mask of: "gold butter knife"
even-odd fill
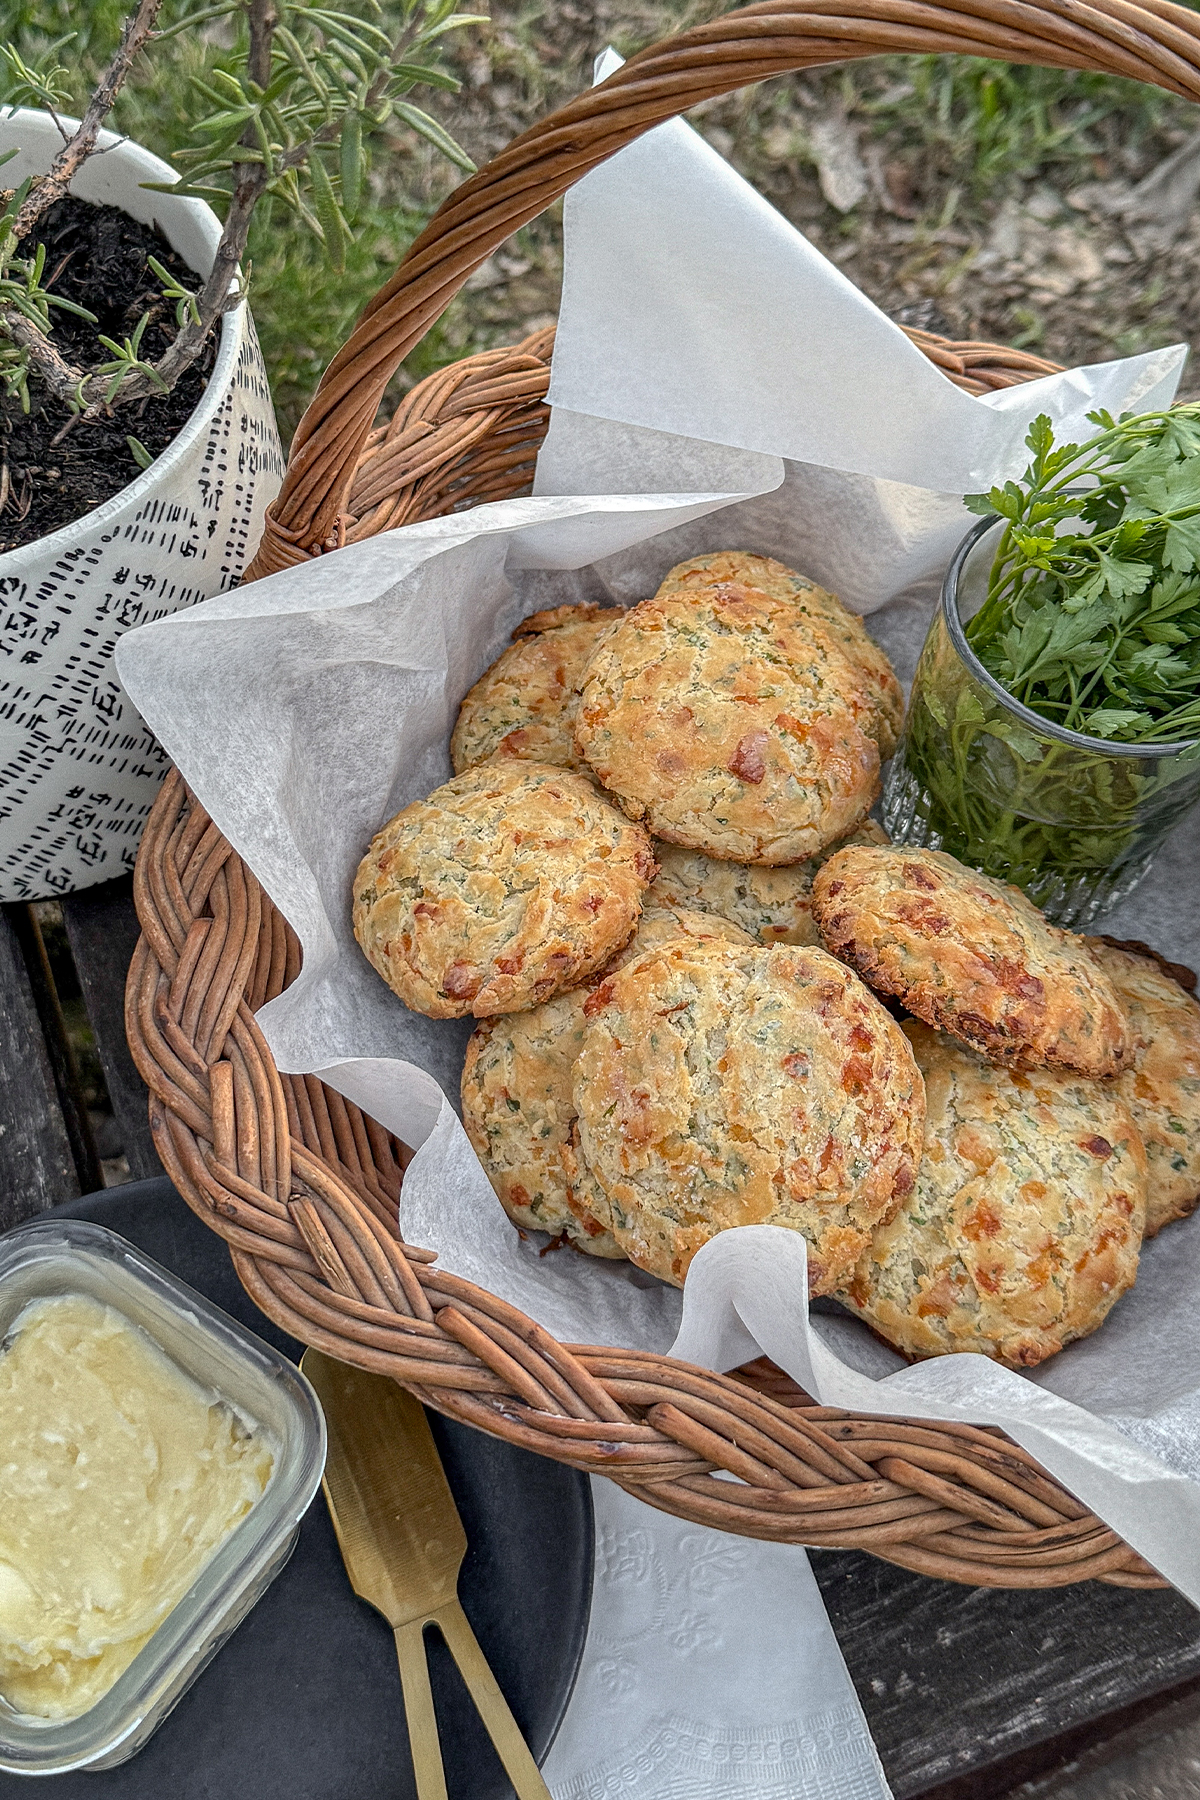
[[[394,1630],[412,1756],[419,1800],[448,1800],[423,1636],[424,1627],[432,1622],[441,1631],[520,1800],[551,1800],[548,1791],[458,1600],[456,1583],[468,1543],[421,1404],[390,1378],[342,1364],[309,1347],[300,1366],[318,1394],[327,1423],[328,1451],[323,1487],[353,1589],[385,1617]]]

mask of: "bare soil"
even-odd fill
[[[80,418],[49,394],[36,375],[29,378],[30,410],[25,414],[19,395],[0,396],[0,553],[32,542],[73,521],[118,493],[141,472],[127,439],[134,436],[154,458],[162,452],[187,422],[203,394],[216,355],[211,341],[199,362],[186,372],[171,393],[92,421]],[[46,247],[47,287],[97,315],[95,324],[64,311],[52,311],[54,343],[73,366],[91,369],[111,355],[98,341],[102,334],[119,343],[131,336],[144,312],[151,314],[139,351],[149,361],[161,356],[174,333],[175,317],[146,261],[151,255],[189,287],[200,279],[158,233],[114,207],[68,198],[48,209],[36,236]]]

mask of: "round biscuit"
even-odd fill
[[[613,608],[596,617],[602,609],[560,607],[535,617],[549,622],[532,631],[528,619],[512,643],[465,695],[449,745],[456,775],[497,755],[573,768],[580,766],[573,735],[583,676],[595,648],[613,628],[619,616]],[[588,616],[572,620],[563,616],[575,611]]]
[[[376,835],[354,878],[354,934],[374,968],[409,1007],[431,1017],[486,1016],[530,1007],[596,974],[633,934],[643,895],[656,871],[647,834],[616,811],[584,775],[537,763],[500,759],[467,771],[398,814]]]
[[[633,608],[596,651],[589,666],[576,724],[576,746],[604,786],[616,794],[625,810],[665,840],[727,859],[772,865],[793,863],[816,854],[852,830],[868,810],[879,786],[877,715],[859,687],[849,662],[788,602],[730,584],[658,596]]]
[[[610,1233],[608,1200],[575,1152],[576,1116],[572,1095],[573,1072],[585,1029],[584,1006],[591,989],[580,987],[522,1013],[505,1014],[479,1023],[469,1040],[461,1081],[463,1122],[471,1142],[507,1214],[519,1227],[566,1235],[581,1251],[607,1258],[625,1257]],[[732,923],[693,911],[647,906],[633,939],[616,961],[627,961],[642,950],[682,936],[750,943],[749,938]]]
[[[838,597],[775,559],[744,550],[704,554],[679,564],[670,571],[658,590],[659,594],[733,582],[792,603],[817,626],[826,630],[837,647],[863,672],[880,718],[878,738],[882,760],[892,756],[897,746],[904,721],[904,694],[887,654],[868,634],[860,616],[847,609]]]
[[[579,1205],[571,1206],[563,1157],[575,1118],[572,1096],[573,1068],[585,1031],[584,1005],[589,989],[575,989],[523,1013],[501,1015],[477,1025],[469,1042],[461,1080],[464,1128],[507,1215],[519,1227],[563,1235],[584,1252],[606,1258],[625,1258],[611,1234]]]
[[[653,848],[660,872],[647,896],[647,907],[661,902],[690,907],[731,920],[758,941],[765,943],[820,944],[812,914],[812,883],[821,861],[846,843],[888,844],[887,834],[872,819],[866,819],[850,836],[820,856],[780,868],[726,861],[656,840]]]
[[[1128,1017],[1134,1046],[1132,1066],[1117,1078],[1115,1088],[1128,1105],[1147,1149],[1149,1175],[1145,1236],[1154,1236],[1164,1225],[1188,1216],[1200,1201],[1200,1004],[1154,957],[1090,938],[1089,947],[1111,982]]]
[[[808,1242],[810,1292],[827,1293],[850,1271],[874,1228],[911,1186],[920,1154],[924,1106],[921,1080],[905,1035],[854,975],[820,949],[675,941],[645,952],[598,986],[584,1007],[591,1020],[574,1072],[580,1153],[609,1200],[612,1232],[633,1263],[679,1286],[696,1251],[721,1229],[748,1224],[778,1224],[801,1232]]]
[[[591,621],[614,622],[615,607],[592,602],[562,604],[537,611],[525,617],[515,628],[512,634],[514,640],[559,628],[565,625]]]
[[[1032,1366],[1098,1327],[1136,1276],[1146,1203],[1147,1161],[1137,1127],[1116,1086],[1045,1069],[1024,1073],[997,1066],[921,1022],[904,1025],[926,1084],[925,1150],[914,1187],[891,1221],[879,1227],[838,1299],[910,1358],[975,1351],[1015,1368]]]
[[[813,882],[813,914],[823,942],[879,992],[896,996],[910,1013],[982,1051],[991,1060],[1024,1067],[1057,1067],[1096,1077],[1116,1075],[1132,1055],[1128,1024],[1115,991],[1081,937],[1054,926],[1019,890],[973,871],[946,853],[910,846],[843,848],[820,868]]]

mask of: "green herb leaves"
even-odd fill
[[[1089,416],[1101,431],[1085,444],[1055,445],[1050,419],[1036,418],[1026,439],[1032,457],[1023,479],[965,499],[971,512],[998,514],[1006,521],[983,606],[966,627],[967,639],[989,672],[1029,709],[1068,729],[1118,742],[1165,742],[1200,735],[1200,403],[1116,421],[1102,411]]]

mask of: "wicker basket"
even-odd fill
[[[279,1075],[253,1016],[300,968],[296,936],[174,773],[147,824],[134,885],[143,932],[130,972],[126,1020],[133,1055],[151,1090],[151,1124],[164,1163],[188,1203],[228,1242],[240,1279],[263,1312],[293,1334],[343,1360],[390,1373],[429,1405],[519,1445],[614,1479],[664,1511],[739,1534],[830,1548],[861,1548],[928,1575],[996,1587],[1049,1587],[1091,1578],[1138,1588],[1166,1585],[1144,1561],[997,1430],[857,1416],[815,1405],[767,1363],[725,1377],[642,1351],[561,1345],[511,1305],[438,1268],[434,1254],[401,1241],[395,1217],[406,1153],[383,1129],[314,1078]],[[886,52],[953,52],[1132,76],[1192,98],[1200,98],[1200,18],[1163,0],[864,0],[851,14],[848,0],[768,0],[654,46],[524,135],[449,198],[371,305],[328,370],[294,440],[287,476],[250,575],[272,573],[382,530],[525,490],[547,419],[549,331],[438,372],[412,391],[386,427],[374,425],[389,377],[481,261],[582,175],[648,129],[700,101],[779,73]],[[911,334],[928,356],[971,393],[1029,379],[1054,367],[1020,352]]]

